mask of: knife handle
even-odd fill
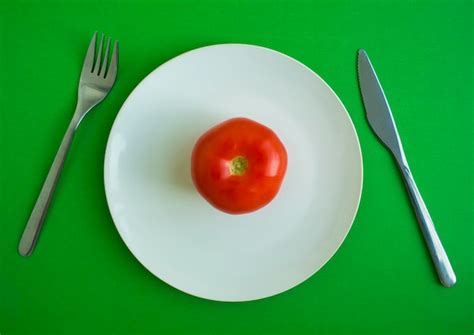
[[[432,219],[418,189],[411,173],[408,167],[402,165],[401,168],[402,172],[410,197],[410,199],[417,217],[421,230],[428,248],[439,278],[442,284],[446,287],[452,287],[456,282],[456,276],[450,263],[447,255],[435,229]]]

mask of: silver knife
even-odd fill
[[[441,283],[446,287],[452,287],[456,282],[456,277],[448,258],[436,231],[430,215],[418,189],[409,168],[393,116],[383,90],[373,67],[365,50],[361,49],[358,52],[358,77],[361,93],[369,123],[375,133],[378,137],[387,147],[393,155],[401,171],[403,177],[415,212],[422,232]]]

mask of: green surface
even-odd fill
[[[473,1],[334,1],[114,1],[98,2],[0,1],[0,172],[1,176],[0,223],[0,334],[13,334],[295,334],[472,334],[474,330],[474,269],[473,254],[474,197],[473,176],[474,164]],[[248,43],[270,47],[298,59],[319,73],[341,98],[356,125],[364,156],[364,190],[357,218],[344,244],[326,266],[308,281],[290,291],[268,299],[246,303],[220,303],[198,299],[175,290],[154,277],[135,260],[118,235],[107,208],[103,183],[103,158],[108,134],[118,109],[138,82],[158,65],[183,52],[200,46],[231,42]],[[94,30],[103,31],[121,41],[120,75],[112,94],[82,122],[74,142],[35,254],[28,259],[17,255],[17,243],[74,108],[78,77],[86,47]],[[369,53],[391,103],[413,172],[459,279],[455,287],[447,289],[439,285],[393,159],[374,137],[366,122],[356,79],[356,50],[363,46]]]

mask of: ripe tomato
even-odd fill
[[[285,174],[287,165],[287,154],[284,146],[275,133],[267,127],[249,119],[240,117],[231,119],[217,125],[210,129],[197,140],[192,153],[192,179],[199,193],[212,205],[218,209],[231,214],[241,214],[254,211],[266,205],[275,197],[279,190]]]

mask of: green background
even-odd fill
[[[472,334],[474,330],[473,226],[474,222],[474,142],[473,1],[180,1],[85,1],[69,2],[0,0],[0,172],[1,176],[0,223],[0,334],[169,334],[295,334]],[[272,48],[298,59],[320,74],[341,98],[356,125],[364,157],[364,189],[358,215],[344,244],[326,266],[310,279],[290,291],[268,299],[245,303],[222,303],[203,300],[179,292],[154,277],[135,260],[118,235],[107,208],[103,183],[103,161],[108,134],[115,116],[127,96],[144,76],[170,58],[197,47],[227,42],[250,43]],[[121,40],[119,79],[110,96],[86,117],[76,135],[36,251],[29,259],[17,255],[18,241],[48,169],[74,109],[78,77],[89,40],[95,29]],[[394,161],[370,130],[364,116],[356,75],[356,49],[363,47],[368,51],[389,98],[412,169],[458,277],[456,286],[448,290],[439,285]]]

